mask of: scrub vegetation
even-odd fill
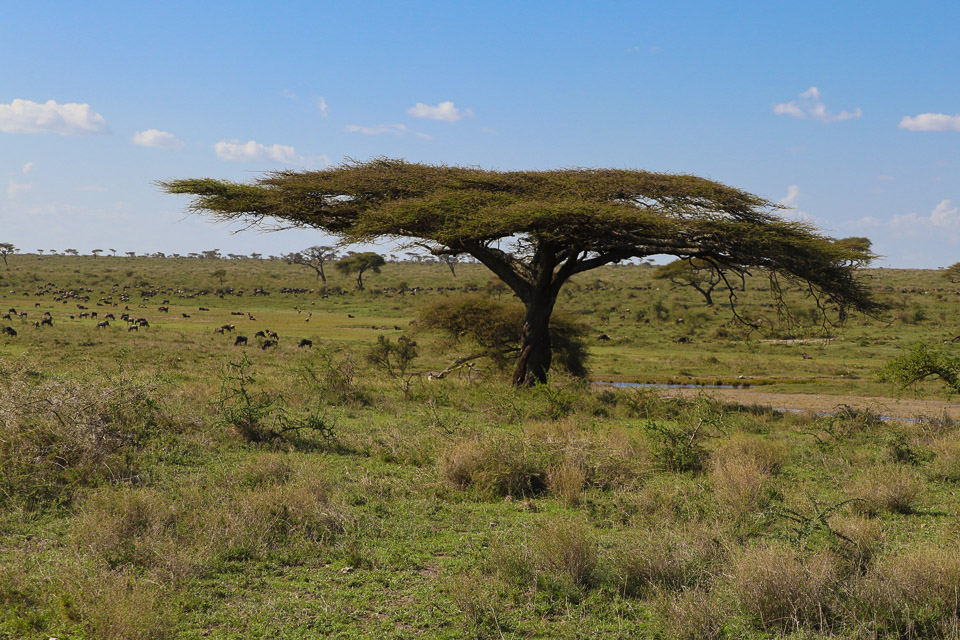
[[[522,309],[483,266],[388,261],[359,291],[354,276],[330,272],[324,285],[312,270],[283,259],[164,258],[14,254],[0,271],[1,328],[0,339],[0,637],[82,639],[421,637],[456,638],[955,638],[960,632],[960,544],[957,540],[960,424],[939,410],[891,421],[868,409],[837,405],[832,396],[893,405],[906,378],[894,376],[896,363],[951,365],[958,354],[960,287],[931,271],[865,269],[869,291],[889,309],[876,317],[850,312],[843,327],[823,327],[815,303],[797,287],[784,291],[786,310],[769,302],[769,280],[757,273],[734,282],[740,314],[759,329],[733,319],[718,285],[709,308],[697,290],[658,279],[649,265],[606,266],[572,277],[558,297],[556,316],[577,367],[551,369],[550,384],[515,387],[507,353],[518,346]],[[709,390],[664,398],[658,389],[594,385],[589,381],[749,384],[740,403],[723,402]],[[777,411],[749,400],[759,390],[821,397],[820,414]],[[910,393],[941,399],[952,390],[935,377],[911,379]],[[458,324],[458,310],[477,321]],[[477,326],[492,315],[504,323]]]

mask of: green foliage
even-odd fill
[[[361,253],[351,253],[346,257],[337,262],[335,266],[337,270],[344,274],[357,273],[357,286],[358,290],[364,290],[362,278],[364,272],[369,270],[375,273],[381,273],[381,267],[386,264],[385,259],[380,255],[373,252],[363,252]]]
[[[948,388],[953,393],[960,392],[960,358],[948,355],[943,348],[930,346],[923,342],[919,342],[895,360],[884,366],[880,371],[879,375],[881,380],[894,383],[903,389],[913,386],[928,378],[939,378]]]
[[[368,361],[382,371],[394,378],[405,378],[413,361],[419,356],[416,343],[405,336],[399,337],[395,344],[388,338],[380,334],[375,345],[371,347],[366,356]]]
[[[469,357],[487,357],[501,370],[507,365],[508,357],[519,351],[525,312],[523,305],[497,301],[481,295],[466,295],[443,299],[427,305],[420,310],[417,317],[417,325],[420,330],[438,331],[445,336],[450,346],[466,345],[477,350]],[[587,376],[586,362],[589,352],[583,340],[587,327],[570,316],[556,312],[551,318],[551,344],[555,361],[565,370],[577,377]]]

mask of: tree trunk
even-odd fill
[[[551,339],[549,329],[549,321],[556,298],[546,294],[535,292],[527,304],[525,321],[522,331],[522,338],[519,359],[514,373],[513,380],[515,386],[531,386],[537,383],[545,383],[552,358]]]
[[[363,270],[359,270],[361,271],[358,271],[357,282],[357,286],[359,291],[363,291],[364,289],[362,279]]]
[[[319,267],[318,273],[322,283],[325,284],[327,282],[323,268],[323,264],[321,263]]]

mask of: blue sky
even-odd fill
[[[0,2],[0,239],[27,251],[73,248],[184,254],[216,248],[225,253],[279,254],[330,241],[314,231],[242,232],[184,213],[186,198],[162,195],[153,181],[198,175],[244,181],[270,169],[322,168],[331,163],[382,155],[432,163],[465,164],[500,169],[542,169],[573,166],[622,167],[697,174],[748,190],[792,207],[784,215],[808,219],[833,236],[868,236],[887,267],[939,267],[960,261],[960,63],[955,36],[960,6],[944,2],[345,2]]]

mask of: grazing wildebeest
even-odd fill
[[[277,333],[273,331],[272,331],[267,330],[267,335],[272,339],[278,342],[279,338],[279,337]]]
[[[186,313],[182,313],[182,317],[185,318],[190,318],[190,315]]]
[[[102,321],[97,323],[96,328],[99,329],[104,328],[108,328],[109,326],[109,322],[108,320],[104,320]]]
[[[139,331],[139,325],[136,324],[132,324],[128,326],[128,332],[133,331]]]
[[[12,337],[16,337],[18,335],[17,334],[16,330],[11,327],[4,327],[2,331],[6,334]]]
[[[146,318],[139,318],[134,322],[138,325],[144,327],[149,327],[149,324]]]
[[[235,341],[234,346],[237,346],[242,345],[246,346],[248,341],[247,337],[241,335],[237,335]]]
[[[169,308],[165,306],[160,306],[159,308],[158,306],[158,311],[163,312],[169,312]]]
[[[4,314],[2,317],[3,320],[11,321],[12,319],[10,314],[8,313],[9,314]]]
[[[261,350],[265,350],[270,347],[275,347],[277,346],[277,342],[273,340],[264,340],[261,346]]]
[[[222,329],[226,331],[232,331],[235,329],[235,325],[230,324],[226,324],[221,326]]]
[[[209,311],[209,309],[204,307],[199,307],[198,311]]]
[[[45,317],[41,320],[40,324],[42,325],[53,326],[52,318],[50,317]]]
[[[300,340],[298,347],[302,348],[303,347],[312,347],[313,344],[311,340],[305,338]]]
[[[264,338],[266,338],[266,334],[265,332],[261,330],[262,331],[258,331],[255,333],[255,337]]]
[[[224,330],[222,327],[218,327],[214,329],[214,332],[217,334],[224,334]]]

